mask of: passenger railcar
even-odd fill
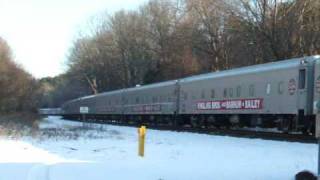
[[[177,113],[177,81],[168,81],[166,82],[159,83],[143,86],[139,86],[131,88],[124,90],[123,95],[123,110],[124,119],[132,120],[137,121],[147,122],[150,120],[154,123],[162,122],[171,123],[170,119]]]
[[[93,104],[93,107],[89,107],[89,115],[90,114],[103,115],[107,114],[115,116],[119,116],[123,113],[123,109],[122,96],[123,90],[115,90],[117,91],[113,91],[100,94],[96,95],[89,99],[94,99],[95,104]],[[92,110],[91,112],[90,110],[91,108]]]
[[[194,76],[176,80],[119,90],[81,98],[67,102],[62,107],[64,116],[68,118],[80,118],[79,108],[84,106],[89,108],[88,117],[95,119],[114,119],[120,122],[144,124],[165,124],[179,126],[207,127],[212,126],[217,127],[244,126],[251,127],[255,126],[266,127],[277,127],[281,130],[286,131],[302,131],[306,132],[314,129],[314,118],[320,107],[320,56],[311,56],[252,66]]]
[[[309,126],[311,122],[307,122],[312,118],[312,99],[313,77],[315,65],[315,58],[303,58],[284,61],[241,68],[187,78],[180,80],[181,92],[180,114],[188,118],[195,119],[194,124],[204,123],[208,120],[218,125],[229,125],[236,124],[244,126],[258,125],[268,127],[278,125],[284,130],[297,129],[301,126]],[[205,121],[199,121],[198,115]],[[224,120],[229,118],[229,122]]]

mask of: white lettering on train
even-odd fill
[[[218,110],[245,109],[261,109],[262,107],[262,105],[263,99],[239,99],[237,100],[228,100],[214,101],[198,102],[197,105],[197,109],[200,110]]]

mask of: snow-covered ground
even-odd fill
[[[317,145],[309,144],[229,137],[165,131],[147,130],[145,157],[137,157],[137,129],[130,127],[121,127],[109,125],[90,125],[63,120],[58,117],[49,117],[40,124],[41,133],[32,137],[23,137],[18,140],[4,138],[0,139],[0,180],[104,180],[206,180],[241,179],[248,180],[252,179],[261,180],[280,179],[278,180],[294,179],[294,175],[298,172],[306,169],[316,173],[317,163]]]

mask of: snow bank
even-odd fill
[[[147,130],[145,158],[137,157],[137,129],[130,127],[120,127],[109,125],[90,125],[88,131],[82,133],[78,139],[60,139],[50,138],[41,141],[27,137],[19,141],[8,140],[4,139],[0,140],[0,179],[22,179],[33,180],[37,179],[64,180],[85,180],[89,179],[98,180],[112,179],[149,180],[167,180],[186,179],[190,180],[207,179],[246,179],[269,179],[293,179],[295,174],[300,171],[306,169],[316,172],[317,156],[317,145],[309,144],[253,139],[205,135],[189,133],[151,130]],[[89,126],[78,122],[66,121],[56,117],[50,117],[41,124],[41,130],[54,128],[72,130],[76,127]]]

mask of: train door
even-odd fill
[[[179,113],[180,105],[180,100],[181,102],[180,97],[181,99],[180,95],[181,87],[180,89],[180,84],[179,80],[177,80],[175,86],[174,95],[175,99],[175,103],[177,105],[174,107],[175,109],[174,113],[177,115]]]
[[[299,69],[299,73],[298,94],[298,123],[300,127],[305,127],[303,128],[309,127],[310,123],[310,118],[312,114],[313,104],[313,94],[314,74],[314,61],[301,60],[301,65]]]
[[[299,115],[304,115],[306,109],[305,108],[307,98],[306,97],[306,68],[302,66],[299,70],[298,85],[298,105]]]
[[[313,99],[313,114],[315,114],[320,113],[320,57],[319,57],[315,60],[314,71],[314,78]]]
[[[316,137],[319,137],[320,135],[319,130],[320,132],[320,122],[319,115],[316,115],[320,113],[320,56],[316,56],[315,58],[314,69],[314,79],[313,86],[314,84],[313,91],[313,113],[315,116],[316,117],[314,122],[315,124],[315,129],[314,127],[316,134],[315,132]]]

